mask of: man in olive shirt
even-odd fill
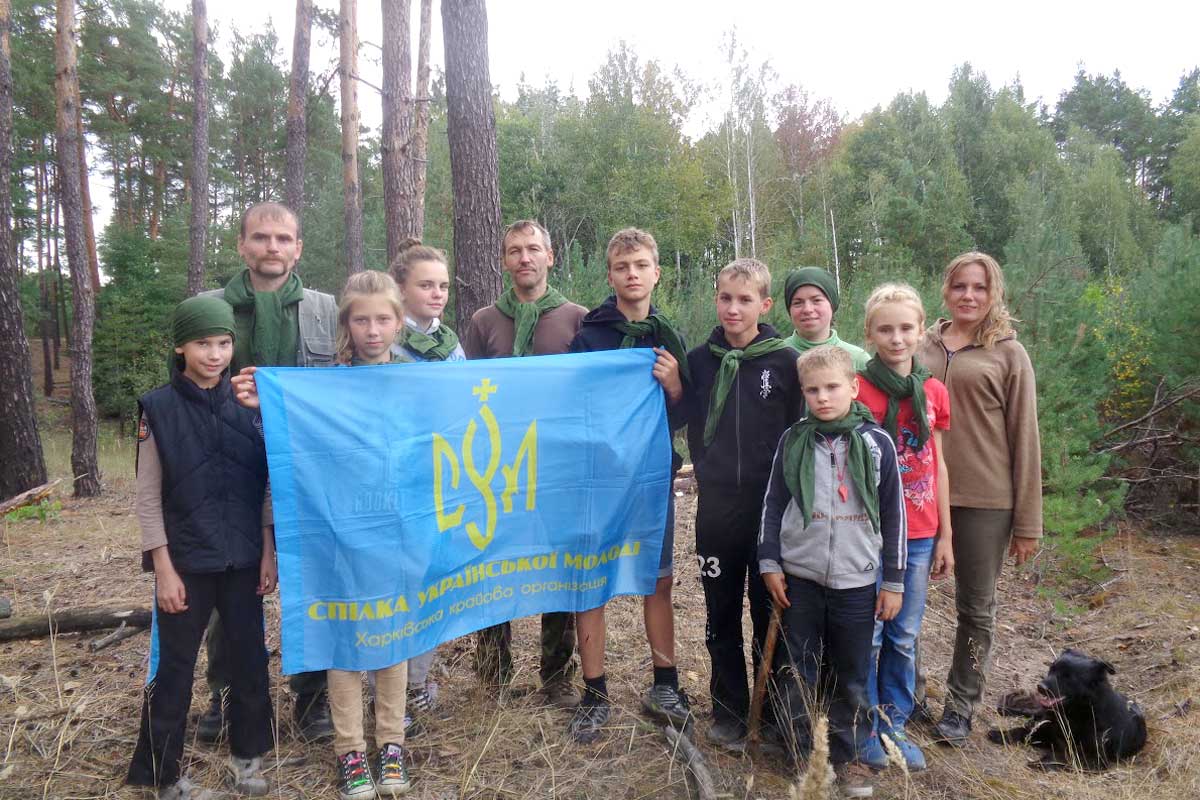
[[[519,220],[507,228],[502,239],[502,264],[514,284],[494,304],[481,309],[472,316],[463,344],[467,357],[473,359],[566,353],[587,312],[584,307],[570,302],[548,284],[548,274],[555,261],[548,231],[535,220]],[[546,697],[555,705],[569,709],[579,704],[580,696],[571,681],[575,667],[573,657],[575,646],[574,615],[566,611],[542,614],[540,675]],[[479,631],[475,656],[475,669],[483,679],[501,684],[509,682],[513,671],[510,622]]]
[[[236,274],[224,288],[201,293],[221,297],[234,308],[237,333],[231,375],[248,366],[285,366],[322,367],[334,364],[337,309],[333,296],[303,287],[294,270],[303,250],[299,219],[289,207],[274,203],[259,203],[247,209],[242,216],[237,248],[247,268]],[[325,671],[293,674],[289,679],[290,688],[296,693],[295,719],[304,740],[329,739],[333,733],[326,696],[326,675]],[[197,724],[197,737],[210,742],[219,736],[226,722],[222,709],[222,696],[229,684],[228,663],[221,623],[215,612],[207,634],[208,668],[206,675],[211,693],[210,705]]]

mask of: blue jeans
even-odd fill
[[[875,625],[871,660],[871,674],[868,683],[868,699],[871,707],[886,716],[887,722],[876,713],[877,725],[885,731],[889,728],[903,729],[912,712],[915,701],[916,667],[916,649],[926,602],[932,556],[936,538],[909,539],[907,567],[905,572],[903,604],[898,616],[886,622],[876,620]]]

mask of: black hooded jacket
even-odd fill
[[[580,329],[570,344],[569,352],[578,353],[620,349],[624,334],[613,327],[614,323],[627,321],[625,315],[617,308],[615,296],[610,296],[599,306],[593,309],[583,318]],[[669,428],[673,432],[682,427],[686,421],[680,409],[686,400],[688,389],[685,384],[684,391],[684,399],[674,406],[668,404],[667,411]],[[636,338],[634,347],[649,348],[662,346],[651,335]],[[682,464],[682,458],[672,447],[672,476]],[[650,314],[659,313],[653,305],[650,308]]]
[[[750,490],[762,495],[769,480],[775,450],[782,433],[799,418],[803,400],[796,364],[799,354],[790,347],[741,363],[734,385],[726,402],[711,445],[704,446],[703,436],[711,395],[721,361],[709,348],[710,343],[731,350],[722,327],[717,326],[705,343],[689,351],[688,358],[692,384],[685,393],[689,451],[700,488],[709,485],[737,491]],[[761,323],[753,343],[779,336],[771,326]]]

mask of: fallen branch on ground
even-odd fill
[[[151,609],[143,607],[118,606],[114,607],[94,607],[51,611],[56,634],[61,634],[117,628],[123,624],[130,627],[147,628],[151,623]],[[16,617],[0,622],[0,642],[41,637],[50,634],[50,621],[45,613],[35,615]]]
[[[93,653],[141,633],[148,629],[143,627],[133,626],[127,626],[126,622],[122,621],[119,627],[112,632],[104,636],[91,641],[88,646],[89,651]]]
[[[57,480],[35,487],[12,497],[0,503],[0,515],[4,515],[11,511],[40,501],[46,498],[57,484],[61,482],[61,478]]]
[[[700,800],[716,800],[717,794],[715,783],[702,754],[690,740],[688,736],[667,725],[663,730],[668,741],[674,749],[683,755],[684,770],[692,777]]]

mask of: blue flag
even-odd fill
[[[654,592],[670,489],[671,450],[663,394],[651,371],[655,356],[648,348],[585,354],[329,369],[266,368],[257,370],[271,480],[281,593],[283,672],[380,669],[429,650],[439,643],[510,619],[550,611],[578,611],[597,607],[616,595]]]

